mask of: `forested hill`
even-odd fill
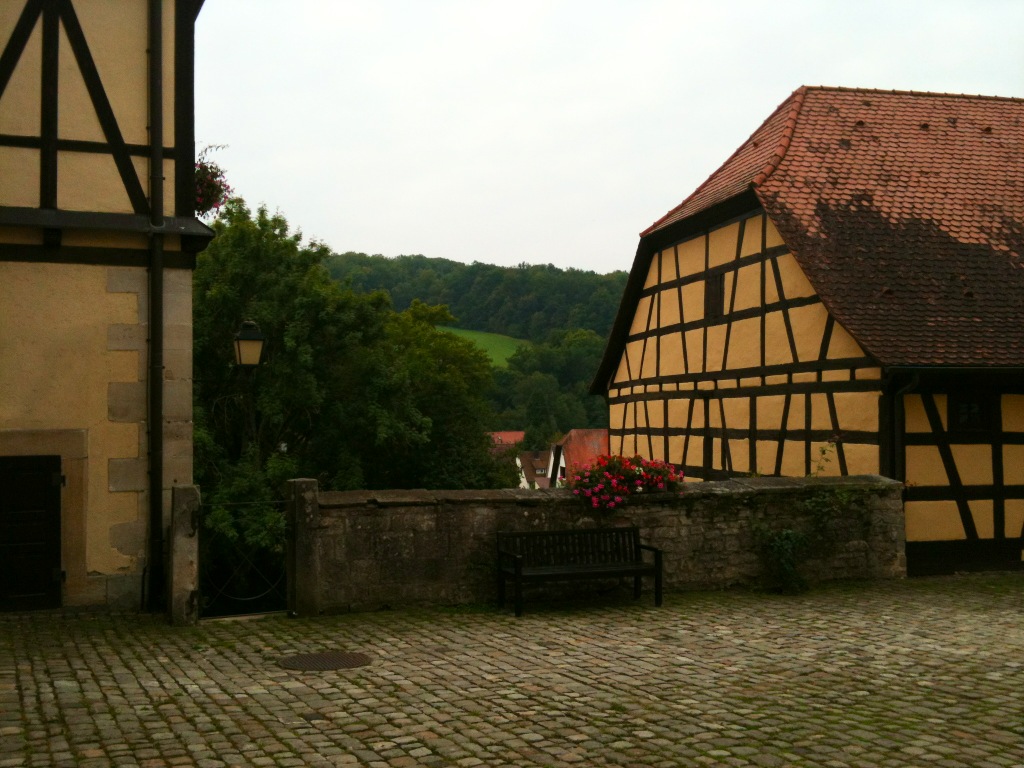
[[[608,335],[626,283],[627,273],[623,271],[605,274],[575,269],[564,270],[550,265],[520,265],[516,267],[503,267],[475,262],[469,265],[441,258],[429,258],[419,255],[388,257],[349,252],[331,256],[326,264],[333,277],[361,292],[383,289],[389,292],[396,310],[405,310],[415,298],[432,305],[446,304],[462,328],[497,333],[538,342],[545,340],[551,331],[572,328],[591,329],[604,339]]]

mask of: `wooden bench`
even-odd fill
[[[513,579],[515,616],[522,615],[522,587],[524,582],[531,582],[632,576],[634,580],[634,598],[640,598],[642,576],[654,576],[655,606],[662,605],[662,551],[652,546],[641,544],[637,527],[608,528],[530,532],[506,532],[497,534],[499,605],[504,606],[507,579]],[[653,553],[653,562],[644,559],[644,551]]]

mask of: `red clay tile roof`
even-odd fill
[[[1024,366],[1024,100],[962,95],[804,87],[793,93],[709,179],[681,204],[641,234],[644,238],[752,188],[830,311],[873,357],[885,365]]]
[[[496,431],[487,433],[491,440],[493,445],[497,447],[510,447],[525,440],[525,431]]]

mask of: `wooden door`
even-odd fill
[[[61,603],[61,542],[60,517],[61,460],[59,456],[29,456],[25,457],[0,457],[0,610],[28,610],[59,607]]]

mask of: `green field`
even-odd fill
[[[528,341],[498,334],[450,327],[444,327],[440,329],[472,341],[484,350],[490,358],[494,366],[505,367],[508,359],[516,350],[519,346],[531,344]]]

